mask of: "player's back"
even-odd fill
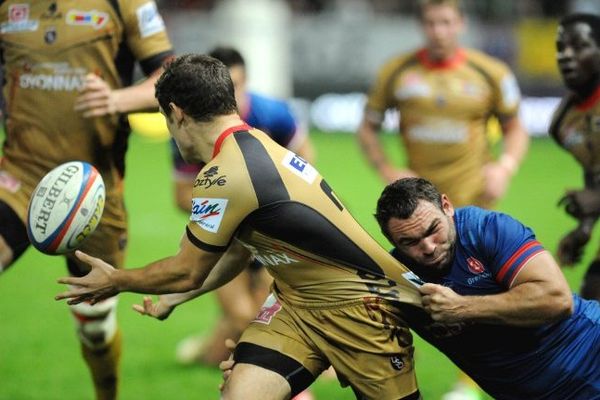
[[[243,243],[274,277],[277,291],[293,302],[331,302],[379,295],[390,299],[420,305],[420,297],[416,289],[403,275],[410,272],[392,257],[358,224],[335,195],[330,186],[314,168],[292,152],[278,145],[262,132],[241,127],[226,138],[217,154],[200,173],[194,191],[192,222],[188,225],[189,233],[200,247],[225,248],[233,237]],[[209,184],[218,177],[222,178],[222,185]]]

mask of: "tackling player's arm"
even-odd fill
[[[98,258],[92,257],[80,251],[75,252],[78,258],[91,266],[90,272],[82,277],[68,277],[60,278],[57,282],[72,285],[69,290],[56,296],[56,300],[69,299],[68,304],[75,304],[89,300],[91,304],[125,291],[152,294],[182,293],[200,288],[223,253],[206,251],[195,246],[185,234],[182,239],[179,252],[173,256],[153,262],[142,268],[132,269],[116,269]],[[217,276],[211,279],[217,280]]]
[[[522,268],[507,291],[499,294],[479,296],[462,296],[445,286],[428,283],[419,288],[423,296],[423,305],[435,321],[447,323],[466,321],[494,324],[501,324],[519,326],[534,326],[555,321],[570,315],[573,307],[571,291],[560,269],[551,255],[545,250],[530,259]]]

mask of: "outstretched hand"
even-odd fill
[[[135,304],[132,306],[135,311],[142,315],[147,315],[155,318],[159,320],[164,320],[169,317],[169,316],[175,307],[170,305],[165,301],[163,296],[159,296],[159,299],[155,304],[150,296],[145,296],[143,299],[143,305]]]
[[[574,230],[566,234],[559,242],[557,253],[557,258],[561,266],[571,266],[581,261],[584,248],[590,239],[590,234],[580,229],[574,229]]]
[[[71,286],[69,290],[55,296],[55,300],[70,299],[66,302],[71,305],[87,301],[92,305],[102,300],[113,296],[119,293],[119,291],[111,280],[111,276],[115,272],[115,268],[102,260],[91,256],[78,250],[74,253],[78,259],[89,265],[91,269],[89,273],[82,277],[65,277],[58,279],[58,283],[66,284]]]
[[[558,201],[558,206],[564,206],[566,212],[578,220],[586,217],[596,217],[600,216],[600,190],[583,189],[581,190],[570,190]]]

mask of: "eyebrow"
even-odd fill
[[[426,237],[431,235],[440,223],[440,219],[436,217],[432,222],[423,235],[415,237],[409,237],[411,236],[404,237],[399,240],[398,239],[398,243],[403,243],[410,242],[416,240],[420,240]]]

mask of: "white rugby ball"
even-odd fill
[[[77,161],[72,161],[60,165],[46,174],[34,190],[30,200],[27,219],[27,230],[30,241],[34,247],[47,254],[63,254],[77,249],[85,239],[96,229],[103,212],[105,201],[105,188],[103,180],[97,169],[87,162]]]

